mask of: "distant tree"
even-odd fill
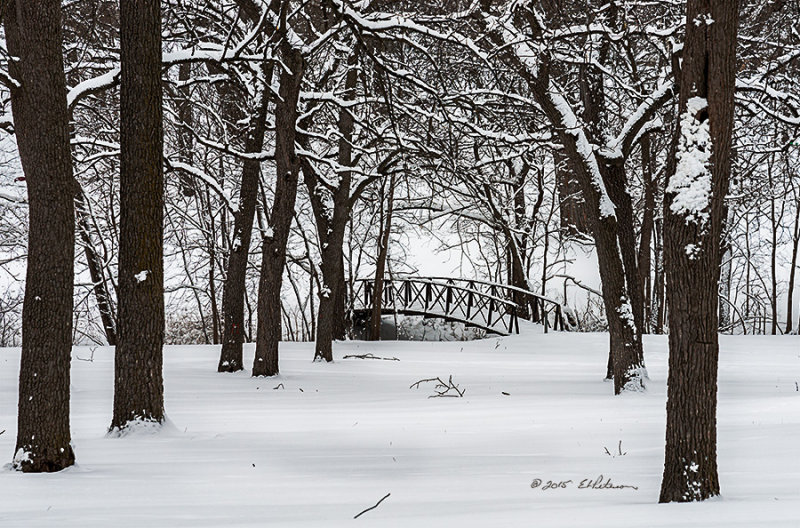
[[[54,472],[73,465],[75,458],[70,442],[70,373],[74,270],[75,216],[73,198],[75,188],[71,162],[66,84],[62,51],[61,8],[59,0],[45,0],[34,2],[11,0],[0,4],[0,13],[4,21],[8,54],[19,59],[9,62],[10,79],[5,80],[10,91],[17,144],[28,190],[29,222],[27,268],[22,321],[23,336],[20,374],[17,442],[13,466],[25,472]]]
[[[131,422],[142,421],[161,423],[164,419],[162,352],[164,336],[163,241],[164,202],[162,97],[161,76],[161,35],[160,2],[156,0],[143,0],[139,2],[121,2],[120,11],[121,78],[120,86],[120,217],[118,342],[115,358],[115,387],[112,430],[124,430]]]
[[[724,202],[728,191],[731,167],[730,158],[733,129],[738,1],[688,0],[685,41],[680,79],[679,119],[667,173],[668,177],[664,205],[664,244],[669,312],[669,368],[665,462],[660,502],[684,502],[704,500],[720,493],[716,455],[716,408],[718,357],[718,296],[721,256],[721,236],[726,214]]]

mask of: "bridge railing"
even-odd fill
[[[458,279],[435,277],[394,277],[385,279],[383,284],[382,303],[384,311],[398,310],[408,314],[436,315],[494,332],[504,334],[519,333],[519,317],[543,324],[546,333],[552,327],[557,330],[564,330],[564,321],[560,303],[526,290],[479,280]],[[374,296],[372,279],[356,279],[352,288],[350,302],[354,310],[367,310],[371,308]]]

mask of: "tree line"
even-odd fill
[[[383,276],[405,271],[402,241],[422,232],[464,252],[465,269],[516,287],[548,293],[561,278],[567,303],[567,281],[590,292],[610,337],[607,370],[616,394],[645,390],[647,378],[641,334],[669,330],[670,363],[666,459],[661,501],[701,500],[719,493],[715,451],[716,378],[719,330],[791,332],[795,272],[800,238],[797,135],[799,122],[797,2],[691,0],[650,2],[544,0],[522,4],[489,1],[410,2],[323,0],[301,3],[284,0],[75,1],[2,2],[4,115],[0,123],[17,148],[7,156],[8,173],[21,174],[26,197],[2,191],[4,267],[11,276],[22,262],[26,267],[21,317],[22,355],[16,465],[24,471],[56,471],[74,463],[69,433],[69,363],[72,343],[92,332],[116,348],[113,432],[164,420],[162,354],[168,318],[165,305],[191,307],[203,340],[221,345],[218,372],[243,370],[243,342],[256,341],[253,376],[279,373],[279,342],[288,333],[314,339],[316,360],[333,361],[332,342],[348,334],[348,286],[360,272],[373,271],[375,299],[369,333],[378,338]],[[594,290],[564,273],[570,246],[593,246],[603,286]],[[784,324],[780,324],[780,284],[786,285]],[[587,314],[572,313],[573,325],[587,324]],[[76,285],[76,262],[87,281]]]

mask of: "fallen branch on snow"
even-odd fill
[[[356,359],[373,359],[380,360],[397,361],[401,361],[395,357],[382,357],[376,356],[370,353],[359,355],[345,355],[342,359],[347,359],[351,358]]]
[[[384,497],[379,500],[376,504],[362,511],[356,515],[355,514],[354,519],[356,519],[365,513],[372,510],[376,508],[387,498],[391,495],[391,493],[387,493]]]
[[[412,384],[409,388],[419,388],[422,383],[432,382],[436,382],[434,389],[436,394],[428,396],[429,398],[442,397],[463,397],[466,389],[459,389],[459,386],[453,382],[451,374],[447,382],[444,381],[439,377],[420,380]]]

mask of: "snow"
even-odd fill
[[[701,122],[697,115],[707,108],[707,102],[705,98],[693,97],[687,101],[687,109],[680,117],[680,136],[678,144],[676,173],[670,178],[666,191],[675,195],[669,209],[675,214],[685,216],[687,224],[691,221],[701,227],[705,226],[708,219],[708,211],[711,195],[711,174],[709,165],[713,147],[709,129],[710,123],[708,119]]]
[[[149,270],[143,270],[133,276],[136,278],[137,283],[140,283],[145,282],[150,272]]]
[[[617,312],[618,312],[621,318],[631,329],[635,334],[637,330],[635,323],[635,321],[630,303],[626,297],[622,297],[620,300],[620,304],[617,308]]]
[[[567,100],[560,93],[560,89],[551,81],[548,95],[552,103],[561,116],[564,126],[569,134],[575,138],[575,146],[584,163],[599,196],[599,210],[600,218],[612,217],[616,219],[615,208],[609,196],[602,177],[593,148]]]
[[[251,378],[248,373],[217,374],[218,347],[166,347],[164,365],[166,410],[174,426],[160,433],[107,438],[112,408],[113,350],[98,347],[92,361],[72,361],[72,431],[78,466],[57,474],[29,475],[0,469],[0,527],[278,527],[349,526],[354,523],[385,527],[616,527],[635,524],[647,527],[798,527],[800,464],[795,440],[800,436],[800,337],[721,337],[718,426],[721,499],[686,505],[657,505],[663,462],[667,365],[667,338],[644,336],[650,381],[647,392],[614,397],[610,383],[604,383],[608,334],[529,333],[472,342],[336,343],[333,364],[313,363],[313,344],[282,344],[281,376],[273,379]],[[0,431],[0,455],[9,463],[14,454],[19,349],[0,349]],[[463,398],[431,398],[432,384],[409,390],[412,383],[431,377],[451,377],[466,392]],[[342,359],[345,354],[368,354],[400,360]],[[389,498],[354,522],[353,517],[390,493]],[[253,345],[245,346],[245,364],[253,360]],[[74,354],[85,357],[89,351],[77,347]]]

